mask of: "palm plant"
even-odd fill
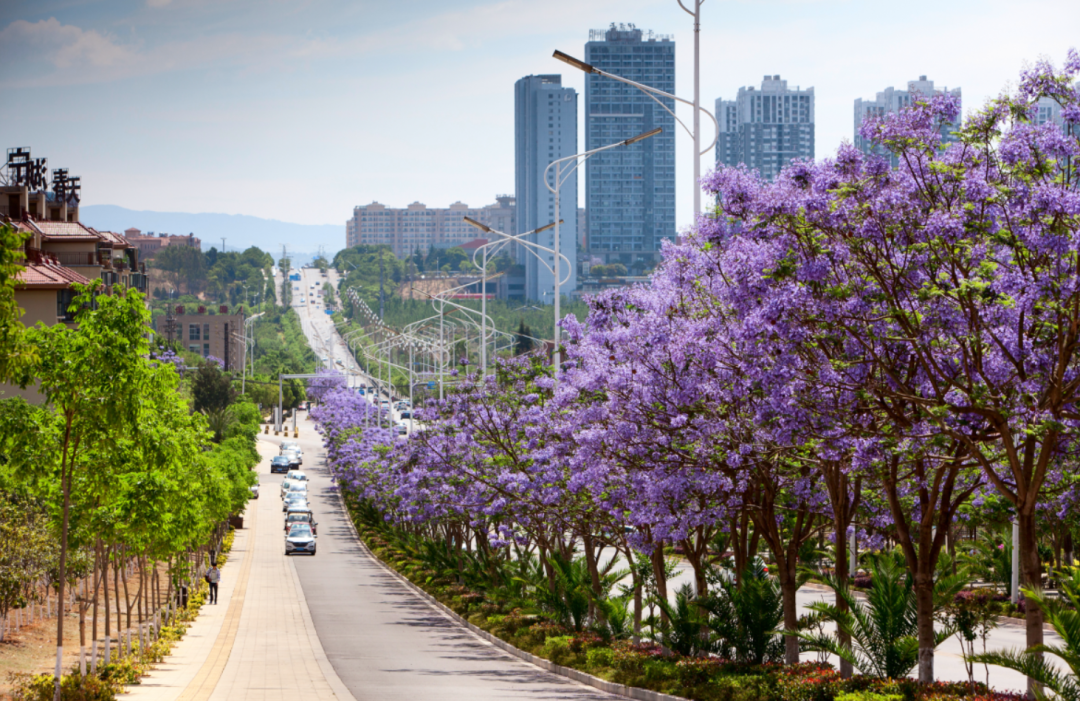
[[[851,639],[850,645],[841,645],[837,636],[801,631],[797,634],[807,650],[829,653],[849,662],[865,674],[882,678],[903,678],[918,664],[917,607],[913,584],[906,570],[890,555],[880,555],[871,559],[872,582],[865,604],[854,596],[848,586],[825,574],[818,575],[848,606],[849,611],[841,611],[833,604],[818,602],[807,607],[823,619],[836,624],[838,630],[848,634]],[[952,635],[952,629],[935,633],[935,647]],[[942,582],[943,588],[953,589],[954,581]]]
[[[655,620],[651,622],[652,638],[671,650],[681,655],[692,656],[708,648],[708,639],[702,632],[707,623],[707,618],[694,600],[693,591],[689,584],[684,584],[677,590],[674,604],[657,597],[656,603],[668,619],[666,625],[658,625]]]
[[[1070,568],[1060,573],[1060,594],[1067,602],[1060,599],[1047,597],[1040,589],[1023,587],[1022,593],[1041,607],[1047,621],[1062,639],[1063,645],[1052,645],[1040,644],[1023,651],[1011,650],[973,655],[968,658],[971,662],[997,665],[1022,673],[1039,685],[1033,689],[1038,699],[1060,699],[1064,701],[1080,701],[1080,605],[1080,568]],[[1068,673],[1057,670],[1040,653],[1047,653],[1060,659],[1068,669]]]
[[[568,559],[557,553],[552,553],[548,558],[554,573],[554,580],[548,584],[539,586],[535,589],[538,604],[561,624],[571,626],[577,631],[582,630],[588,615],[591,595],[590,586],[590,576],[584,558]]]
[[[972,576],[1005,588],[1006,594],[1012,597],[1011,585],[1012,537],[1007,528],[1000,531],[984,530],[981,537],[969,552],[961,552],[958,559],[967,566]]]
[[[782,661],[784,656],[784,641],[776,632],[783,620],[782,594],[778,583],[767,575],[763,561],[755,560],[747,569],[742,578],[742,586],[738,586],[731,576],[718,581],[718,592],[699,600],[698,604],[709,613],[707,625],[714,635],[713,651],[727,659],[758,664]]]

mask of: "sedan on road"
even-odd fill
[[[295,492],[297,493],[290,492],[283,502],[282,512],[287,512],[290,507],[302,505],[307,506],[308,504],[306,492]]]
[[[307,553],[312,555],[316,555],[316,549],[315,536],[308,524],[299,523],[291,527],[286,537],[285,544],[285,554],[290,555],[296,553]]]
[[[300,523],[311,525],[313,534],[317,535],[317,522],[315,522],[312,512],[308,509],[294,508],[287,513],[285,520],[284,529],[286,533],[290,530],[293,525]]]
[[[290,462],[288,457],[283,455],[275,456],[271,459],[271,473],[285,472],[286,474],[290,469]]]

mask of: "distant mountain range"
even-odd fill
[[[225,238],[226,250],[243,249],[256,246],[278,258],[284,243],[290,255],[298,263],[315,256],[322,246],[328,258],[345,247],[344,225],[315,225],[291,223],[245,215],[143,211],[136,211],[113,205],[87,205],[80,207],[80,220],[92,228],[122,233],[126,228],[136,227],[144,233],[150,232],[183,235],[192,233],[201,240],[204,251],[213,246],[221,249],[221,238]]]

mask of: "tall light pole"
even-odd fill
[[[630,85],[640,90],[662,107],[692,137],[694,152],[694,193],[693,197],[695,220],[701,214],[700,166],[700,156],[712,150],[718,138],[719,130],[718,122],[713,114],[700,106],[700,58],[699,53],[700,7],[704,0],[694,0],[696,10],[692,12],[683,4],[682,0],[678,0],[681,7],[695,18],[695,84],[693,101],[689,101],[657,89],[602,70],[590,64],[556,50],[553,57],[588,74],[598,75]],[[656,95],[692,106],[694,111],[693,130],[678,118]],[[716,135],[709,147],[704,150],[700,150],[700,115],[702,111],[713,121]]]
[[[473,261],[475,266],[475,256],[477,251],[483,250],[482,283],[483,288],[482,297],[481,324],[481,374],[486,376],[486,347],[487,343],[486,320],[487,255],[489,246],[501,247],[513,239],[526,246],[526,250],[539,259],[541,263],[548,267],[541,256],[529,248],[534,247],[547,251],[551,250],[532,242],[519,239],[539,233],[558,226],[561,221],[553,222],[528,232],[517,235],[511,235],[494,229],[465,215],[463,221],[488,234],[492,234],[502,237],[497,241],[489,242],[477,248],[473,255]],[[553,275],[557,275],[558,266],[553,269],[549,267]],[[558,308],[556,305],[555,317],[556,325],[558,321]],[[564,257],[560,252],[555,258]],[[554,250],[558,251],[557,245]]]
[[[597,153],[621,146],[629,146],[661,133],[663,128],[658,127],[622,141],[552,161],[544,171],[544,183],[548,190],[554,194],[556,213],[560,212],[560,191],[563,184],[589,158]],[[554,255],[554,312],[555,316],[553,362],[556,377],[561,364],[560,343],[560,329],[559,325],[561,293],[560,268],[561,255]],[[560,253],[560,219],[555,221],[553,249]],[[553,166],[555,169],[553,183],[549,182],[548,173]],[[563,163],[574,161],[566,170],[564,176]]]

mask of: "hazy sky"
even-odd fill
[[[134,209],[247,214],[301,223],[344,223],[354,205],[378,201],[397,207],[419,200],[436,207],[458,200],[479,206],[513,190],[513,83],[524,75],[562,72],[565,84],[583,90],[583,76],[551,58],[553,48],[582,57],[589,30],[622,21],[676,36],[677,93],[692,97],[692,24],[675,0],[324,0],[1,0],[0,5],[0,147],[24,146],[83,177],[85,204],[114,204]],[[816,88],[817,158],[829,156],[853,131],[852,101],[925,74],[942,86],[962,86],[965,113],[1014,83],[1021,68],[1043,57],[1061,64],[1069,47],[1080,47],[1080,3],[1075,0],[854,2],[802,0],[708,0],[703,4],[702,99],[704,106],[777,72],[792,85]],[[677,145],[677,219],[680,227],[691,221],[690,141],[683,135]]]

